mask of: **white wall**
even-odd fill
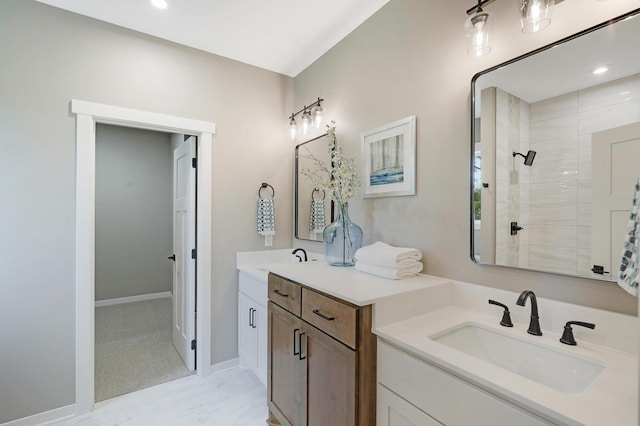
[[[96,129],[96,187],[95,300],[102,300],[171,291],[172,285],[172,262],[166,258],[172,253],[172,164],[171,135],[167,133],[99,124]]]
[[[541,33],[526,35],[519,30],[518,1],[497,1],[486,7],[495,17],[493,52],[489,55],[476,59],[467,56],[462,26],[466,17],[465,12],[474,2],[459,0],[436,1],[412,0],[391,0],[387,5],[295,78],[295,105],[301,105],[318,96],[324,98],[325,117],[337,121],[337,137],[347,153],[360,154],[360,133],[413,114],[417,116],[417,196],[369,199],[358,196],[350,203],[351,218],[364,228],[365,243],[383,240],[391,244],[416,247],[424,252],[425,273],[516,291],[530,288],[543,297],[627,313],[637,313],[636,301],[613,283],[550,274],[474,264],[470,259],[469,199],[470,195],[469,157],[470,153],[470,87],[472,77],[478,72],[639,7],[640,0],[625,0],[602,2],[591,0],[567,0],[556,6],[552,25]],[[294,244],[318,251],[323,250],[319,243],[294,241]]]
[[[2,270],[0,316],[0,423],[74,403],[75,367],[75,293],[74,266],[75,244],[75,116],[68,111],[71,98],[215,122],[218,129],[213,141],[213,167],[212,356],[215,363],[237,357],[236,324],[237,289],[236,252],[265,248],[256,231],[256,191],[263,180],[276,187],[277,229],[273,248],[291,246],[293,145],[287,133],[287,118],[293,108],[291,78],[30,1],[3,0],[0,27],[0,193],[3,206],[0,223],[0,266]]]

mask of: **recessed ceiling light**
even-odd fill
[[[168,6],[168,4],[166,0],[150,0],[151,4],[157,8],[162,9],[166,9]]]
[[[594,75],[598,75],[606,73],[609,69],[605,66],[601,66],[594,69],[592,72]]]

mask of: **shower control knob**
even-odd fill
[[[511,222],[510,227],[510,234],[513,235],[517,235],[518,231],[523,230],[524,228],[520,226],[519,226],[517,222]]]

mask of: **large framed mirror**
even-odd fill
[[[329,199],[328,195],[314,187],[302,174],[301,170],[314,170],[315,166],[310,156],[314,157],[328,165],[331,161],[327,133],[295,146],[295,237],[302,240],[319,241],[323,240],[322,234],[324,227],[333,221],[333,204]]]
[[[640,36],[640,8],[627,14],[475,75],[472,80],[471,185],[471,256],[474,262],[615,281],[621,258],[635,183],[640,174],[640,58],[638,47]]]

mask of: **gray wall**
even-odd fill
[[[96,128],[96,183],[95,300],[102,300],[171,291],[172,287],[172,262],[166,258],[172,253],[172,162],[171,135],[166,133],[100,124]]]
[[[256,191],[263,180],[276,187],[277,229],[273,248],[285,248],[291,245],[293,145],[287,133],[287,117],[293,108],[293,82],[290,78],[37,3],[23,0],[3,0],[0,16],[0,195],[3,207],[0,223],[0,260],[2,296],[0,302],[0,423],[71,404],[75,401],[75,260],[75,116],[69,113],[69,100],[78,99],[215,122],[218,129],[213,141],[213,240],[212,351],[214,363],[237,357],[236,327],[237,283],[235,252],[264,249],[263,240],[256,234]]]
[[[640,6],[640,0],[601,2],[582,0],[564,1],[555,8],[552,26],[539,34],[525,35],[520,32],[517,1],[498,1],[485,8],[495,14],[493,52],[477,60],[467,56],[463,31],[466,10],[474,2],[458,0],[436,1],[412,0],[391,0],[388,4],[307,69],[295,78],[295,104],[300,105],[317,96],[324,97],[326,117],[337,121],[337,139],[347,152],[357,156],[360,152],[360,133],[411,115],[417,115],[417,196],[370,199],[363,200],[360,193],[350,204],[351,218],[364,228],[365,244],[381,240],[391,244],[417,247],[424,252],[425,273],[515,291],[530,288],[543,297],[632,314],[637,312],[636,301],[616,285],[606,282],[474,264],[470,259],[469,234],[470,82],[475,73],[631,10]],[[295,241],[294,244],[321,251],[321,244]]]

